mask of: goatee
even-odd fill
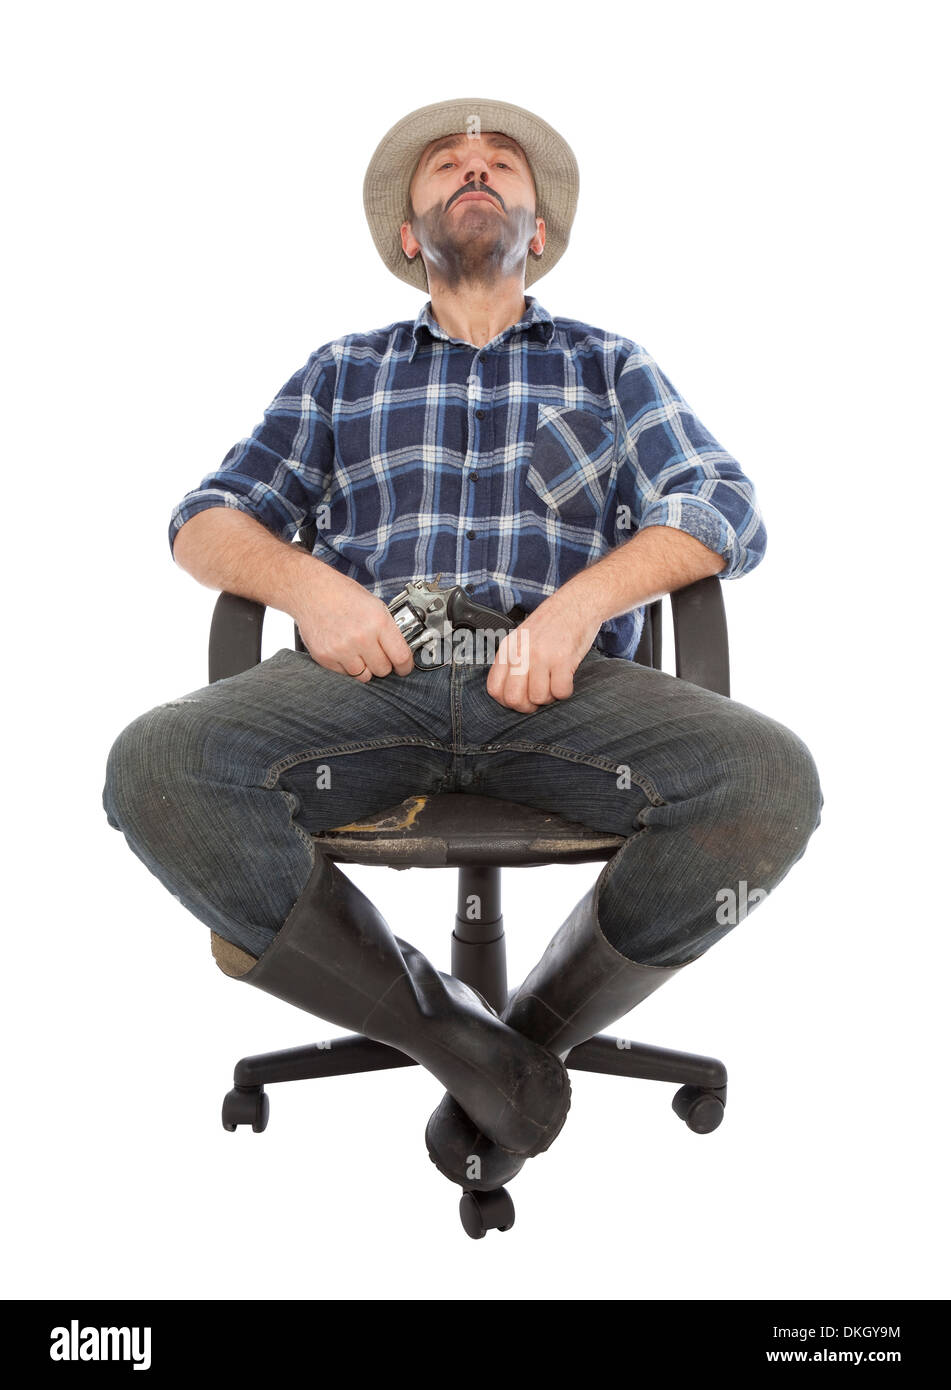
[[[450,289],[455,290],[462,285],[491,287],[502,278],[511,278],[524,268],[530,243],[537,230],[535,214],[526,207],[511,206],[504,216],[484,202],[471,200],[459,210],[452,208],[445,214],[439,205],[414,218],[411,225],[413,234],[420,245],[427,269]],[[454,228],[446,224],[449,217],[467,220],[467,229]],[[488,218],[497,224],[495,235],[489,235]]]

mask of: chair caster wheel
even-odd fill
[[[261,1086],[236,1087],[225,1096],[222,1107],[222,1125],[227,1130],[233,1133],[239,1124],[250,1124],[254,1133],[263,1132],[267,1125],[269,1116],[269,1099]]]
[[[489,1192],[467,1191],[461,1196],[459,1207],[460,1219],[467,1234],[474,1239],[482,1239],[489,1229],[509,1230],[515,1222],[515,1210],[511,1195],[503,1187]]]
[[[724,1119],[725,1105],[725,1094],[722,1096],[715,1091],[691,1085],[685,1085],[678,1090],[672,1101],[672,1107],[675,1112],[686,1124],[689,1129],[696,1133],[709,1133],[716,1129]]]

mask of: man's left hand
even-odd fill
[[[500,642],[485,685],[489,695],[503,705],[524,713],[535,712],[540,706],[572,696],[574,672],[589,650],[602,625],[602,619],[582,608],[579,604],[557,592],[543,601],[523,622]]]

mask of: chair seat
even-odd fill
[[[487,796],[461,793],[414,796],[354,823],[335,827],[313,836],[328,858],[366,865],[382,865],[399,869],[414,867],[460,867],[468,865],[524,866],[609,860],[625,841],[623,836],[587,828],[556,815],[517,803]]]

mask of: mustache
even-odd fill
[[[504,201],[494,190],[483,184],[478,185],[471,181],[455,193],[446,205],[445,212],[449,210],[455,201],[467,193],[476,193],[487,194],[497,200],[504,212],[505,208]]]

